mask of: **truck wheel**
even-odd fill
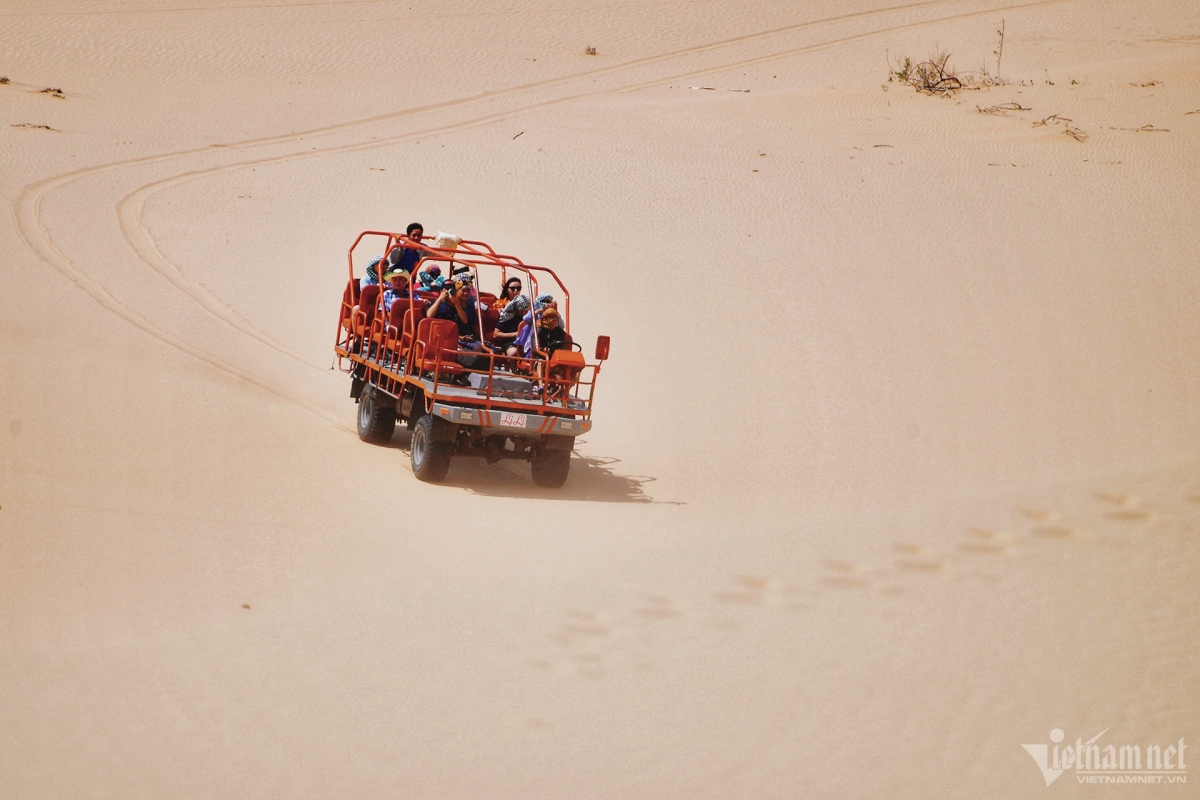
[[[360,439],[367,443],[382,444],[390,441],[394,432],[396,417],[396,412],[393,403],[386,406],[380,404],[377,389],[366,383],[359,396],[358,424],[357,428]]]
[[[570,464],[571,450],[545,450],[531,459],[532,480],[539,486],[550,488],[559,488],[563,486],[568,476]]]
[[[414,476],[425,482],[440,482],[446,477],[451,461],[453,443],[445,441],[434,441],[432,433],[434,419],[430,414],[424,414],[419,419],[412,433],[411,446],[411,463]]]

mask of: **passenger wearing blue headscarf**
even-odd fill
[[[531,352],[534,319],[544,308],[551,307],[557,311],[557,304],[552,295],[544,292],[535,298],[533,310],[526,314],[522,320],[520,328],[512,346],[508,348],[507,355],[514,357],[520,355],[528,358]]]

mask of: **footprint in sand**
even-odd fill
[[[683,616],[683,609],[680,603],[672,598],[660,595],[650,595],[645,598],[645,604],[633,612],[639,616],[651,620],[671,620],[678,619]]]
[[[1121,521],[1138,522],[1151,521],[1154,517],[1153,513],[1144,509],[1121,509],[1108,512],[1105,516],[1111,519]]]
[[[1150,510],[1144,507],[1143,501],[1137,496],[1128,494],[1112,492],[1098,492],[1095,496],[1100,500],[1117,507],[1113,510],[1106,512],[1105,516],[1110,519],[1121,521],[1138,522],[1151,521],[1154,516]]]
[[[566,614],[570,621],[560,625],[558,631],[550,637],[560,645],[569,649],[582,650],[593,648],[616,632],[608,623],[607,616],[593,612],[572,610]]]
[[[606,659],[605,648],[618,631],[611,625],[609,615],[583,610],[571,610],[566,613],[567,621],[559,625],[558,630],[549,638],[567,651],[566,656],[575,665],[577,675],[596,680],[604,675],[603,665]],[[558,667],[552,660],[538,659],[528,662],[530,667],[545,672],[553,671]]]
[[[1033,535],[1042,538],[1064,539],[1073,538],[1080,538],[1083,534],[1079,530],[1062,525],[1046,525],[1036,527],[1032,530]]]
[[[1007,553],[1011,548],[1011,537],[1003,535],[989,529],[977,528],[969,528],[967,534],[972,537],[972,541],[964,542],[959,548],[967,552],[991,555],[997,555]]]
[[[1019,513],[1031,520],[1040,524],[1032,529],[1032,534],[1037,537],[1062,539],[1071,538],[1078,538],[1082,536],[1082,532],[1065,524],[1061,520],[1061,515],[1057,512],[1044,509],[1026,507],[1017,509]]]
[[[893,549],[906,556],[895,561],[897,568],[906,572],[931,573],[943,571],[947,565],[944,559],[941,555],[927,547],[903,542],[893,544]]]
[[[734,590],[718,591],[713,594],[714,599],[723,603],[745,605],[760,605],[764,603],[769,592],[777,588],[777,583],[767,577],[747,575],[734,575],[731,580],[738,587]]]
[[[1023,507],[1017,509],[1018,513],[1033,521],[1041,523],[1050,523],[1058,520],[1060,516],[1057,512],[1036,508]]]
[[[827,570],[831,573],[822,578],[821,583],[825,586],[832,588],[857,589],[871,587],[872,581],[869,568],[861,564],[838,560],[826,560],[824,563]]]

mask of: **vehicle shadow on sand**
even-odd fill
[[[472,493],[487,496],[574,501],[682,504],[656,500],[646,492],[647,485],[655,481],[654,477],[622,475],[614,467],[621,459],[586,455],[574,452],[566,485],[559,489],[550,489],[537,486],[532,481],[528,463],[512,460],[491,464],[478,457],[457,458],[452,462],[447,479],[440,485],[467,490]],[[401,429],[387,446],[409,453],[411,435]]]

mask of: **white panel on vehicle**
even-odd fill
[[[527,419],[528,415],[524,414],[508,412],[500,412],[500,425],[509,427],[524,428],[527,426]]]

